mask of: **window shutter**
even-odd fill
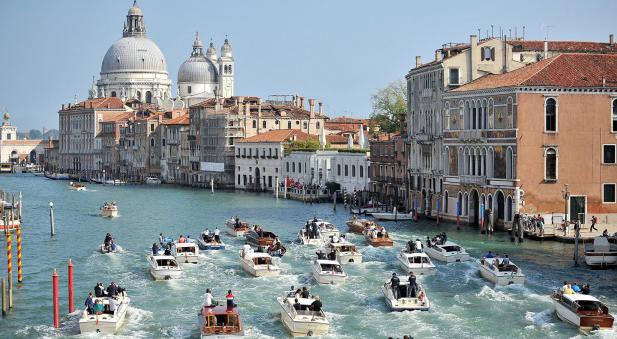
[[[493,48],[495,47],[491,48],[491,52],[490,59],[493,61],[495,61],[495,48]]]

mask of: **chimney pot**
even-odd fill
[[[436,50],[435,53],[435,61],[441,61],[442,59],[442,55],[441,50]]]
[[[544,59],[547,59],[548,57],[548,42],[546,39],[544,42]]]
[[[304,109],[305,105],[304,107],[304,99],[305,99],[304,97],[300,97],[300,105],[299,107],[303,109]]]
[[[416,68],[421,66],[421,56],[416,56],[415,59]]]
[[[321,102],[318,103],[319,107],[318,112],[320,116],[323,116],[323,103]]]

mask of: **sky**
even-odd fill
[[[501,29],[521,34],[524,25],[526,40],[543,40],[547,33],[550,40],[608,41],[609,33],[617,33],[617,22],[614,18],[617,8],[617,1],[566,1],[520,0],[515,2],[485,1],[364,1],[360,0],[262,1],[188,1],[140,0],[148,35],[160,48],[166,57],[169,75],[175,86],[178,68],[190,55],[196,30],[205,44],[212,38],[218,51],[227,34],[232,45],[236,68],[235,95],[267,97],[272,94],[296,94],[324,102],[324,112],[330,117],[343,116],[367,117],[372,112],[371,97],[378,89],[403,78],[419,54],[426,63],[434,58],[434,51],[446,42],[469,42],[469,36],[481,30],[481,39],[493,27],[495,34]],[[98,79],[102,60],[108,48],[122,36],[122,27],[133,0],[61,0],[57,1],[3,0],[0,4],[0,111],[10,111],[13,124],[23,131],[33,128],[58,128],[57,112],[63,103],[87,98],[93,75]]]

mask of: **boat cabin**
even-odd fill
[[[169,258],[159,258],[161,259],[156,259],[157,268],[158,267],[178,267],[178,266],[176,261]]]
[[[516,273],[518,272],[518,268],[517,266],[513,264],[509,264],[497,263],[497,258],[482,258],[480,261],[481,264],[486,266],[490,268],[492,270],[496,270],[499,272],[503,272],[505,273],[509,272]]]
[[[237,311],[237,307],[217,306],[213,307],[202,307],[201,314],[203,318],[202,321],[201,332],[206,335],[227,334],[236,334],[242,332],[242,327],[239,315]]]
[[[330,262],[319,262],[321,269],[322,272],[330,272],[343,273],[343,271],[341,267],[338,263]]]
[[[253,257],[252,260],[255,265],[270,265],[272,262],[272,258],[269,256],[256,256],[258,257]]]
[[[414,264],[427,264],[427,265],[431,264],[430,259],[426,256],[412,255],[414,256],[408,256],[408,259],[409,263]]]
[[[345,245],[333,244],[331,242],[330,247],[332,251],[337,253],[342,252],[354,252],[357,250],[356,249],[355,245],[351,244],[343,244]]]
[[[175,243],[175,248],[176,254],[186,254],[184,253],[195,254],[196,252],[196,248],[197,248],[196,244],[190,243],[177,243],[176,245]]]

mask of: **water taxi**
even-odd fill
[[[412,213],[399,213],[396,208],[395,206],[392,212],[378,212],[372,213],[372,216],[377,220],[395,221],[404,220],[410,220],[414,219],[414,217]]]
[[[160,179],[156,177],[146,177],[144,181],[146,183],[144,184],[153,185],[159,185],[162,183],[161,179]]]
[[[199,253],[199,248],[197,244],[193,242],[185,242],[181,243],[177,241],[173,241],[172,253],[178,263],[191,263],[195,264],[198,263]]]
[[[587,265],[594,267],[602,267],[613,266],[617,265],[617,245],[609,243],[607,237],[600,237],[602,236],[594,238],[593,244],[587,244],[585,247],[585,261]]]
[[[417,275],[428,275],[436,273],[436,266],[432,262],[430,258],[426,253],[420,252],[409,252],[405,250],[401,250],[397,256],[397,259],[401,268],[407,273],[412,272]]]
[[[228,233],[232,235],[237,237],[244,236],[250,229],[250,228],[247,222],[243,222],[238,218],[231,218],[233,219],[228,219],[225,224]]]
[[[84,184],[79,183],[75,182],[69,182],[69,188],[70,190],[79,191],[85,191],[86,189],[86,185]]]
[[[249,244],[258,248],[268,247],[269,246],[274,245],[275,241],[277,237],[273,232],[264,231],[260,226],[255,226],[253,230],[251,230],[245,234],[246,239]]]
[[[576,294],[563,294],[559,292],[552,295],[553,302],[557,316],[562,320],[580,328],[582,330],[589,330],[605,328],[613,328],[614,317],[610,314],[607,306],[593,296],[589,295],[574,293]]]
[[[448,263],[459,262],[470,260],[470,256],[463,247],[460,246],[453,242],[447,241],[445,243],[437,244],[431,244],[431,246],[424,246],[424,252],[434,259]]]
[[[198,314],[199,320],[199,325],[201,338],[227,338],[231,337],[244,336],[244,329],[238,312],[237,305],[229,307],[224,304],[219,303],[219,305],[210,307],[203,306]]]
[[[221,242],[219,237],[219,241],[216,241],[216,237],[213,235],[206,235],[206,233],[202,232],[201,236],[197,239],[197,243],[199,247],[199,249],[204,250],[224,250],[225,248],[225,244]]]
[[[285,327],[295,336],[318,336],[327,334],[329,330],[329,322],[320,306],[318,310],[312,310],[311,307],[316,300],[319,301],[319,299],[307,298],[298,298],[297,305],[293,294],[286,294],[285,296],[277,298],[281,311],[281,319]]]
[[[301,244],[310,245],[322,245],[324,242],[333,237],[340,237],[340,232],[336,226],[327,221],[319,219],[314,218],[313,220],[308,220],[303,228],[299,231],[298,235],[298,239]]]
[[[105,202],[103,206],[101,207],[100,212],[102,217],[106,217],[110,218],[117,217],[118,215],[118,208],[116,202]]]
[[[114,311],[109,311],[110,307],[110,297],[93,297],[93,303],[100,303],[104,306],[104,311],[95,314],[89,313],[87,308],[84,309],[81,314],[79,320],[79,326],[81,334],[93,332],[103,334],[114,334],[118,332],[124,320],[130,303],[130,300],[125,291],[118,294],[115,298],[116,307]]]
[[[499,259],[500,261],[496,258],[482,258],[477,261],[480,268],[480,273],[483,278],[498,285],[523,284],[525,280],[525,276],[520,268],[513,263],[503,264],[503,259]]]
[[[45,172],[44,175],[47,178],[54,180],[70,180],[70,177],[68,173],[59,173]]]
[[[410,283],[407,281],[401,281],[397,291],[396,297],[390,281],[387,281],[381,288],[387,304],[391,311],[404,311],[411,310],[428,311],[430,308],[430,302],[426,292],[419,283],[416,283],[416,290],[412,291],[410,288]]]
[[[330,242],[326,245],[325,252],[328,257],[333,253],[335,258],[338,262],[342,264],[351,263],[362,263],[363,260],[362,253],[358,251],[355,245],[349,242],[345,241],[341,241],[337,242]]]
[[[298,232],[298,240],[300,244],[307,245],[321,245],[325,242],[324,241],[322,237],[321,234],[314,235],[309,232],[306,232],[304,228]]]
[[[118,245],[114,244],[107,246],[103,243],[100,247],[100,252],[104,254],[111,253],[115,253],[120,252],[122,251],[122,247]]]
[[[313,261],[312,273],[316,281],[321,284],[339,284],[345,282],[347,275],[342,268],[339,262],[335,260],[326,260],[318,259]]]
[[[360,219],[354,216],[349,220],[346,223],[350,231],[354,233],[361,234],[363,233],[365,229],[369,228],[376,225],[374,221],[365,219]]]
[[[378,225],[374,225],[365,229],[363,233],[367,242],[374,247],[390,247],[394,245],[393,240],[389,237],[389,233],[385,229],[384,227]]]
[[[150,273],[155,280],[166,280],[180,277],[182,272],[181,268],[178,264],[174,256],[158,255],[148,255],[147,259],[150,265]]]
[[[280,269],[277,265],[272,262],[272,256],[267,253],[261,252],[253,252],[252,250],[246,251],[244,249],[239,251],[240,262],[242,269],[251,275],[256,277],[267,276],[275,276],[280,274]]]

